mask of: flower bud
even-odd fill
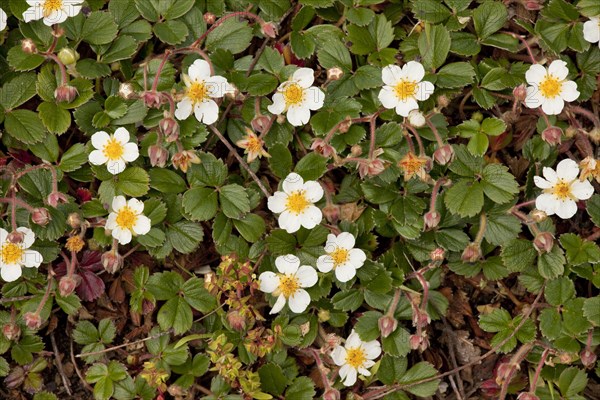
[[[430,252],[430,257],[431,261],[436,262],[440,262],[444,260],[445,258],[445,251],[444,249],[440,247],[435,249]]]
[[[276,119],[277,123],[281,125],[281,124],[285,123],[286,119],[286,116],[283,114],[279,114],[281,115],[278,115]]]
[[[449,98],[448,97],[444,95],[441,95],[437,97],[437,104],[439,108],[444,108],[448,106],[450,102]]]
[[[569,126],[565,129],[564,134],[567,139],[571,139],[575,137],[577,135],[578,131],[578,129],[574,127],[570,126]]]
[[[530,216],[534,222],[539,223],[544,221],[548,216],[544,211],[536,209],[535,208],[532,212],[531,210]]]
[[[203,15],[203,17],[204,21],[209,25],[211,25],[215,23],[216,19],[216,15],[212,13],[208,12]]]
[[[329,144],[324,142],[324,140],[320,138],[316,138],[311,145],[310,149],[324,156],[325,157],[330,157],[336,153],[335,149]]]
[[[327,220],[327,221],[331,223],[335,223],[339,220],[340,216],[340,207],[337,205],[333,204],[329,204],[322,209],[323,214]]]
[[[383,161],[379,159],[373,159],[359,164],[359,175],[363,178],[366,176],[375,176],[379,174],[385,170],[385,165]]]
[[[471,117],[472,119],[477,121],[480,122],[482,121],[484,117],[482,113],[479,111],[477,111],[473,113]]]
[[[110,250],[103,253],[101,257],[101,261],[103,266],[106,271],[112,274],[121,269],[123,265],[123,258],[116,250]]]
[[[175,142],[179,137],[180,129],[179,125],[172,117],[166,117],[159,121],[158,127],[159,131],[164,135],[167,142]]]
[[[53,207],[56,208],[59,203],[66,203],[68,200],[66,195],[60,192],[52,192],[52,193],[48,195],[47,200],[48,204]]]
[[[21,386],[25,381],[28,375],[25,371],[23,367],[17,366],[16,368],[12,368],[10,372],[6,378],[4,378],[4,387],[8,389],[15,389]]]
[[[338,67],[335,67],[327,69],[327,79],[331,81],[335,81],[338,80],[342,77],[344,73],[342,69]]]
[[[229,324],[233,330],[240,332],[244,331],[246,328],[246,319],[236,310],[230,310],[227,314],[226,318]]]
[[[338,125],[338,131],[341,133],[347,133],[352,125],[352,121],[351,118],[348,117]]]
[[[425,115],[424,117],[423,113],[418,110],[411,110],[408,116],[408,121],[413,127],[418,128],[425,126],[426,122]]]
[[[27,38],[27,39],[22,40],[21,45],[22,51],[25,53],[29,54],[33,54],[37,53],[37,48],[35,44],[32,39]]]
[[[396,330],[398,325],[398,321],[394,317],[390,315],[384,315],[378,319],[378,326],[382,337],[385,338],[392,334]]]
[[[147,91],[143,93],[141,97],[145,105],[149,108],[158,108],[160,107],[162,103],[162,99],[161,98],[160,93],[156,92]]]
[[[536,249],[539,253],[548,253],[552,250],[554,243],[554,236],[549,232],[541,232],[534,238],[533,244]]]
[[[41,326],[41,319],[38,313],[28,312],[23,316],[24,320],[27,327],[31,329],[36,330]]]
[[[411,335],[409,341],[411,349],[416,350],[420,347],[421,341],[421,337],[418,335]]]
[[[543,140],[545,141],[549,144],[553,146],[557,145],[561,143],[562,131],[560,128],[553,126],[552,126],[545,128],[541,135]]]
[[[424,224],[426,229],[432,229],[438,226],[439,223],[441,219],[441,215],[438,211],[433,210],[428,212],[424,215]]]
[[[144,299],[142,302],[142,311],[145,315],[149,315],[150,314],[154,311],[155,307],[155,303],[154,302],[147,299]]]
[[[496,382],[498,385],[502,385],[506,380],[510,379],[513,372],[513,366],[508,362],[503,362],[498,365],[496,372]]]
[[[73,293],[76,288],[81,282],[81,277],[76,274],[72,276],[64,276],[60,279],[59,284],[59,291],[61,296],[64,297],[68,296]]]
[[[351,149],[350,153],[352,157],[359,157],[361,154],[362,156],[362,148],[360,145],[356,144],[351,147]]]
[[[47,209],[42,207],[38,207],[40,208],[35,208],[32,212],[31,217],[33,222],[38,225],[42,226],[46,226],[50,221],[51,217]]]
[[[480,244],[478,243],[472,242],[467,246],[463,252],[461,257],[462,261],[468,263],[472,263],[478,261],[481,257],[481,251]]]
[[[133,85],[129,83],[125,82],[126,83],[121,83],[119,87],[118,94],[120,97],[127,100],[133,98],[135,94],[135,91]]]
[[[150,146],[148,150],[150,161],[152,166],[157,166],[161,168],[165,167],[169,157],[169,153],[167,149],[160,145],[156,144]]]
[[[323,400],[340,400],[340,392],[336,389],[332,388],[328,388],[323,395]]]
[[[600,128],[595,128],[588,132],[588,136],[593,143],[596,144],[600,144]]]
[[[17,231],[12,231],[9,235],[8,234],[7,241],[11,243],[18,244],[22,243],[24,238],[24,234],[21,232]]]
[[[79,213],[70,213],[67,219],[67,223],[71,228],[76,229],[80,227],[82,222],[81,217]]]
[[[19,326],[16,324],[12,323],[8,323],[3,326],[3,327],[2,331],[5,337],[10,341],[14,340],[14,342],[18,340],[21,334],[21,330]]]
[[[66,47],[64,48],[63,48],[59,51],[58,56],[59,60],[66,66],[74,64],[78,61],[80,57],[79,53],[76,50]]]
[[[517,101],[524,102],[527,96],[527,90],[526,85],[522,84],[513,89],[513,95]]]
[[[256,117],[251,121],[251,126],[254,131],[259,132],[263,132],[266,127],[269,126],[270,122],[270,118],[264,115],[260,115]]]
[[[530,11],[537,11],[542,9],[544,0],[526,0],[521,2],[526,9]]]
[[[75,100],[78,94],[78,90],[74,87],[69,85],[62,85],[57,88],[54,93],[55,97],[58,102],[65,102],[69,103]]]
[[[580,358],[583,365],[586,369],[590,369],[593,368],[597,360],[597,355],[588,348],[585,348],[580,354]]]
[[[79,188],[76,190],[76,194],[78,199],[81,203],[85,203],[91,201],[93,197],[92,193],[89,189],[85,188]]]
[[[560,363],[565,364],[570,364],[577,359],[577,355],[576,353],[566,352],[560,352],[558,356]]]
[[[276,24],[272,22],[266,22],[261,25],[261,31],[263,35],[269,38],[276,38],[277,36],[278,30]]]
[[[329,320],[331,317],[331,315],[329,311],[325,309],[319,309],[318,314],[318,321],[321,323],[329,321]]]
[[[523,392],[522,394],[521,392],[517,398],[517,400],[540,400],[538,396],[531,392]]]
[[[454,152],[452,146],[447,144],[439,148],[433,153],[433,157],[436,162],[441,165],[445,165],[450,162],[451,162],[454,156]]]

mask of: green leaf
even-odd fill
[[[173,45],[179,44],[185,40],[189,33],[188,29],[185,23],[180,21],[172,20],[166,20],[168,21],[156,23],[153,28],[153,31],[158,38],[160,40],[165,43]]]
[[[531,242],[523,239],[514,239],[502,247],[501,256],[506,267],[512,272],[516,272],[525,270],[532,266],[537,254],[537,253]]]
[[[71,114],[67,111],[53,102],[43,102],[38,106],[37,110],[44,126],[52,133],[60,134],[65,133],[71,124]]]
[[[292,157],[291,153],[288,148],[284,144],[277,143],[270,147],[268,151],[271,156],[269,159],[269,166],[272,171],[278,178],[283,179],[291,172],[292,166]]]
[[[352,43],[351,50],[354,54],[364,55],[387,48],[394,38],[394,33],[391,22],[386,19],[385,15],[378,13],[367,27],[362,27],[352,24],[347,26],[348,38]]]
[[[480,39],[484,39],[499,30],[504,25],[508,18],[508,13],[506,8],[502,3],[494,1],[484,1],[473,13],[473,18],[475,30]]]
[[[437,24],[442,22],[448,19],[451,14],[450,10],[438,1],[432,0],[411,0],[411,7],[416,19],[417,18],[420,21],[428,22],[433,24]]]
[[[538,270],[541,276],[547,279],[553,279],[563,274],[564,270],[564,265],[567,263],[562,250],[559,246],[554,246],[551,251],[552,252],[541,254],[538,259]]]
[[[231,18],[226,20],[211,32],[207,37],[205,45],[207,50],[214,51],[218,49],[227,50],[234,54],[244,51],[250,44],[252,37],[252,30],[248,25],[246,21],[243,21],[236,18]]]
[[[325,43],[319,50],[317,54],[318,60],[322,67],[327,68],[340,68],[346,72],[352,70],[352,60],[349,52],[346,46],[339,40],[335,39],[332,39],[325,42]]]
[[[157,316],[157,321],[162,329],[165,330],[172,328],[174,329],[175,334],[179,335],[184,333],[191,328],[193,320],[192,309],[184,299],[180,297],[174,297],[167,301],[160,309]]]
[[[343,311],[354,311],[359,308],[362,304],[364,300],[363,295],[361,291],[354,289],[345,291],[341,291],[335,294],[331,299],[331,301],[335,309]]]
[[[400,385],[407,385],[435,376],[438,372],[429,362],[420,362],[411,367],[399,380]],[[420,397],[425,397],[432,396],[437,390],[440,380],[437,379],[430,382],[419,384],[406,388],[406,391]]]
[[[464,62],[454,62],[446,65],[439,70],[436,75],[437,77],[436,86],[442,88],[458,88],[466,86],[472,83],[476,72],[471,64]]]
[[[268,94],[272,92],[276,89],[278,82],[276,78],[273,75],[261,73],[257,73],[246,79],[246,91],[250,94],[256,96],[263,96]]]
[[[108,12],[95,11],[89,14],[89,15],[85,20],[81,33],[81,39],[82,39],[91,44],[98,45],[110,43],[117,37],[118,27],[111,16]]]
[[[230,184],[219,188],[219,198],[222,210],[225,215],[230,218],[239,219],[246,213],[250,212],[250,204],[247,192],[242,186],[235,184]]]
[[[278,396],[282,394],[285,389],[287,385],[287,379],[282,370],[280,366],[272,362],[270,362],[265,364],[257,370],[260,377],[261,389],[273,395]]]
[[[310,400],[314,399],[316,392],[314,388],[314,384],[310,378],[302,376],[304,377],[297,377],[293,382],[287,389],[285,394],[285,398],[297,400]]]
[[[450,49],[451,41],[449,32],[443,25],[435,25],[425,24],[425,29],[421,33],[418,39],[418,46],[422,59],[423,64],[426,69],[435,69],[444,64]]]
[[[240,233],[243,238],[249,242],[257,242],[262,236],[265,232],[266,228],[266,224],[262,217],[256,214],[247,214],[241,219],[234,219],[233,223],[236,228]]]
[[[560,236],[560,240],[561,244],[566,251],[567,258],[570,264],[577,266],[586,263],[591,263],[593,264],[600,263],[600,249],[597,244],[583,239],[575,234],[571,233],[569,234],[564,234]]]
[[[586,372],[575,367],[570,367],[562,371],[559,377],[558,382],[558,386],[562,395],[568,398],[573,398],[585,389],[587,385],[588,380]]]
[[[596,296],[596,297],[585,299],[583,308],[583,312],[584,316],[588,319],[591,324],[595,326],[600,326],[600,296]]]
[[[166,232],[167,238],[173,247],[174,248],[181,253],[186,254],[191,253],[197,247],[204,237],[204,232],[201,226],[195,223],[187,221],[179,221],[179,222],[169,225]]]
[[[168,169],[160,168],[152,168],[148,170],[150,182],[149,183],[150,187],[162,193],[180,193],[186,190],[186,184],[184,179],[176,172]]]
[[[23,104],[36,95],[36,74],[32,73],[26,73],[18,75],[3,86],[0,90],[0,104],[5,110],[9,111]]]
[[[315,152],[311,152],[302,158],[296,165],[294,171],[301,175],[305,181],[312,180],[316,180],[320,178],[325,172],[327,167],[327,159]]]
[[[6,114],[4,125],[7,134],[8,134],[15,139],[26,144],[34,144],[42,141],[47,134],[48,134],[37,113],[24,109],[18,109]]]
[[[107,51],[102,54],[101,59],[102,62],[107,64],[130,58],[136,51],[138,46],[136,40],[131,36],[122,34],[113,41]],[[106,68],[96,67],[100,70],[99,73],[106,74]],[[148,25],[148,36],[150,36],[150,29]],[[145,21],[137,21],[141,23]]]
[[[600,227],[600,195],[595,193],[586,203],[586,210],[591,219],[596,226]]]
[[[140,197],[148,193],[149,187],[149,175],[142,167],[128,167],[121,173],[117,175],[118,182],[117,183],[116,188],[119,192],[132,197]]]
[[[16,71],[29,71],[35,69],[41,65],[45,61],[44,57],[38,54],[32,54],[26,53],[22,50],[21,46],[14,46],[8,51],[7,60],[10,66]]]
[[[488,164],[483,171],[483,177],[481,181],[481,185],[486,196],[496,203],[501,204],[507,203],[513,199],[515,194],[519,192],[518,184],[515,179],[506,166],[498,164]]]
[[[401,327],[397,327],[396,330],[387,337],[382,339],[383,352],[392,356],[403,357],[407,355],[411,351],[410,344],[410,336],[409,332],[405,329]]]
[[[570,299],[575,296],[575,288],[573,282],[569,279],[565,277],[561,277],[551,281],[547,285],[544,294],[547,301],[550,305],[557,306],[565,304]]]
[[[182,205],[186,213],[187,213],[196,221],[207,221],[212,219],[216,214],[218,206],[217,192],[213,189],[207,188],[197,187],[184,192]]]
[[[478,182],[473,182],[463,179],[447,190],[444,197],[444,201],[449,210],[454,214],[458,214],[462,217],[469,217],[474,216],[480,212],[483,206],[484,200],[483,192],[484,194],[483,184]]]
[[[378,325],[378,321],[382,314],[376,311],[366,311],[362,316],[358,318],[354,327],[354,328],[362,340],[366,342],[370,341],[375,340],[380,336],[380,333]]]
[[[581,14],[587,17],[594,17],[600,15],[600,4],[595,0],[580,0],[576,6],[579,10]]]

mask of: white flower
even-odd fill
[[[408,117],[408,122],[414,127],[419,128],[425,126],[426,122],[426,121],[425,117],[422,112],[417,109],[410,111]]]
[[[369,376],[372,374],[367,370],[375,364],[375,360],[381,353],[381,344],[376,340],[368,342],[363,342],[357,333],[353,330],[347,339],[344,347],[340,345],[336,346],[332,351],[331,356],[336,365],[341,366],[339,374],[342,379],[345,386],[352,386],[356,382],[358,373],[364,376]]]
[[[319,109],[323,106],[325,95],[321,89],[312,85],[314,81],[314,71],[309,68],[300,68],[295,71],[290,79],[279,86],[272,99],[273,103],[267,107],[270,113],[278,115],[285,113],[290,124],[294,126],[301,126],[309,122],[310,116],[310,110],[314,111]]]
[[[536,198],[536,208],[543,211],[548,215],[557,214],[560,218],[567,219],[573,217],[577,211],[577,201],[589,199],[592,196],[594,189],[590,182],[586,180],[582,181],[578,179],[579,171],[578,163],[570,159],[565,159],[558,163],[556,171],[548,167],[543,167],[543,172],[544,178],[537,176],[534,177],[535,185],[543,190],[542,194]]]
[[[275,273],[270,271],[264,272],[259,276],[260,290],[266,293],[270,293],[278,298],[269,314],[279,313],[287,302],[290,309],[295,313],[301,313],[305,311],[310,303],[311,299],[307,291],[303,289],[314,286],[318,280],[318,276],[316,270],[310,266],[300,266],[300,260],[294,254],[276,257],[275,263],[277,270],[281,273]]]
[[[412,110],[418,110],[418,105],[417,101],[423,101],[428,99],[434,91],[434,84],[428,81],[422,81],[425,71],[421,63],[414,61],[410,61],[401,68],[396,65],[390,65],[382,69],[382,79],[385,84],[381,90],[378,97],[384,107],[388,109],[395,108],[396,113],[406,118]]]
[[[39,267],[43,260],[42,255],[37,251],[29,249],[35,240],[35,235],[31,229],[24,227],[20,227],[15,230],[23,235],[20,243],[14,243],[9,240],[9,233],[0,227],[0,275],[4,281],[9,282],[17,280],[22,274],[22,267],[33,268]]]
[[[317,260],[317,268],[322,272],[328,272],[334,269],[336,278],[342,282],[346,282],[352,279],[356,274],[356,269],[362,267],[366,259],[366,255],[362,249],[354,248],[355,242],[355,238],[350,232],[343,232],[336,236],[329,233],[325,246],[326,255],[320,256]]]
[[[290,233],[298,231],[301,226],[307,229],[312,229],[322,221],[322,213],[320,209],[312,204],[318,201],[323,197],[323,190],[319,183],[315,181],[310,181],[304,182],[301,176],[295,173],[290,173],[286,178],[282,184],[283,192],[278,191],[268,198],[268,208],[275,213],[280,213],[278,220],[280,227]]]
[[[112,202],[112,211],[109,216],[105,226],[106,229],[112,231],[112,237],[118,240],[119,243],[124,245],[130,243],[132,238],[132,234],[141,235],[147,234],[151,228],[151,220],[143,214],[144,206],[143,202],[133,198],[126,202],[125,196],[115,196]]]
[[[187,75],[183,74],[182,79],[186,86],[184,98],[178,103],[175,113],[176,118],[180,120],[186,120],[193,112],[198,121],[208,125],[212,124],[218,120],[219,111],[219,107],[213,98],[221,98],[227,93],[233,93],[235,90],[227,81],[223,76],[211,76],[211,70],[208,61],[198,59],[189,67]]]
[[[116,130],[114,134],[110,136],[107,132],[99,131],[92,135],[91,141],[93,146],[96,150],[92,151],[89,156],[89,162],[94,165],[99,165],[106,164],[109,172],[113,174],[118,174],[124,171],[126,167],[126,163],[135,161],[139,156],[139,152],[137,144],[129,141],[130,135],[126,128],[121,127]]]
[[[7,15],[0,7],[0,31],[2,31],[6,28],[7,24]]]
[[[76,16],[81,11],[83,0],[26,0],[26,1],[30,7],[23,13],[24,22],[28,22],[35,20],[43,19],[44,24],[48,26],[64,22],[67,18]]]
[[[525,75],[526,80],[529,85],[527,88],[527,96],[525,100],[525,105],[530,108],[536,108],[541,106],[544,113],[550,115],[557,115],[561,113],[564,107],[564,102],[570,102],[574,101],[579,97],[580,93],[577,89],[577,84],[573,81],[565,80],[569,72],[566,62],[559,60],[554,60],[547,69],[539,64],[533,64],[528,70]]]
[[[600,16],[596,17],[591,17],[589,21],[585,22],[583,25],[583,35],[585,40],[591,43],[596,43],[597,41],[600,48]]]

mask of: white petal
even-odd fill
[[[544,100],[544,99],[539,90],[537,84],[533,86],[528,86],[526,91],[527,91],[525,102],[525,105],[529,108],[535,108],[540,107]]]
[[[398,104],[399,100],[398,100],[392,87],[388,86],[383,86],[379,93],[378,98],[382,104],[385,108],[390,109],[395,108]]]
[[[413,98],[408,98],[404,101],[399,101],[395,109],[396,113],[404,117],[407,117],[410,112],[410,111],[418,109],[418,105],[416,100]]]
[[[112,201],[112,210],[117,212],[123,207],[127,205],[127,204],[126,200],[124,196],[115,196]]]
[[[532,64],[526,72],[525,77],[528,84],[536,86],[544,79],[547,74],[547,70],[542,65],[538,64]]]
[[[227,79],[221,76],[214,76],[207,79],[205,83],[207,87],[207,92],[210,97],[215,98],[219,98],[223,97],[226,93],[231,91],[231,87],[227,81]]]
[[[127,129],[123,128],[124,127],[119,127],[115,132],[113,136],[117,141],[123,145],[124,145],[130,141],[130,134]]]
[[[278,115],[282,114],[285,110],[286,103],[283,94],[279,93],[275,93],[272,98],[273,104],[269,105],[267,108],[269,112],[273,114]]]
[[[298,270],[300,266],[300,262],[299,258],[291,254],[287,254],[289,255],[278,256],[275,261],[275,264],[278,271],[283,274],[295,274]]]
[[[559,178],[567,181],[571,181],[577,178],[579,174],[579,168],[578,164],[574,160],[568,159],[564,159],[558,163],[556,169],[556,173]]]
[[[394,86],[397,84],[400,79],[404,76],[402,70],[399,66],[395,65],[388,65],[382,69],[382,80],[385,85]]]
[[[177,119],[180,120],[184,120],[188,118],[191,114],[193,110],[193,106],[192,101],[188,98],[187,97],[178,103],[177,102],[177,107],[174,114]]]
[[[108,160],[106,164],[107,166],[107,170],[114,175],[119,174],[125,170],[126,168],[126,164],[124,160],[120,159],[116,160]]]
[[[542,171],[544,176],[548,182],[550,182],[553,186],[558,180],[558,176],[555,170],[549,167],[544,167]]]
[[[286,117],[289,123],[293,126],[297,127],[305,125],[309,122],[310,118],[310,111],[308,107],[296,106],[291,106],[287,112]]]
[[[309,88],[313,84],[314,80],[314,71],[309,68],[300,68],[294,72],[291,80],[296,82],[303,88]]]
[[[286,301],[285,297],[282,295],[280,295],[277,299],[273,307],[269,313],[270,314],[275,314],[281,311],[285,305]]]
[[[89,158],[89,162],[94,165],[101,165],[107,162],[109,160],[108,159],[101,150],[94,150],[90,153]]]
[[[112,234],[113,238],[117,239],[120,244],[124,245],[130,243],[132,239],[132,234],[130,230],[121,228],[117,226],[116,228],[112,230]]]
[[[330,271],[332,270],[334,265],[334,261],[332,257],[328,255],[321,255],[317,260],[316,265],[319,270],[320,271],[325,273]]]
[[[428,99],[434,92],[435,89],[434,84],[428,81],[423,81],[419,83],[418,82],[415,94],[415,98],[420,101],[424,101]]]
[[[348,337],[346,341],[345,346],[347,349],[350,348],[354,348],[358,347],[362,344],[362,340],[360,338],[359,334],[353,330],[352,330],[351,334]]]
[[[7,238],[9,234],[5,229],[1,228],[0,229],[0,245],[6,242]]]
[[[542,110],[548,115],[557,115],[561,113],[564,107],[564,100],[559,96],[557,96],[552,99],[546,99],[542,104]]]
[[[288,305],[291,311],[295,313],[300,313],[304,312],[307,308],[311,301],[310,296],[304,289],[300,289],[293,294],[293,295],[288,298]]]
[[[337,236],[336,240],[338,245],[343,248],[349,250],[353,248],[354,248],[355,242],[355,236],[348,232],[342,232]]]
[[[116,218],[117,214],[115,212],[111,212],[109,215],[105,224],[105,228],[109,230],[112,230],[116,228]]]
[[[572,217],[576,214],[577,210],[577,206],[576,202],[570,199],[566,199],[558,202],[556,206],[555,212],[557,216],[563,219],[568,219]]]
[[[318,182],[314,181],[308,181],[304,183],[303,188],[305,191],[305,195],[308,200],[313,203],[317,202],[323,197],[324,193],[322,186]]]
[[[346,349],[342,346],[336,346],[331,353],[331,357],[335,364],[339,366],[341,366],[345,364],[346,358]]]
[[[536,198],[536,208],[540,210],[545,212],[547,215],[551,215],[555,214],[555,211],[559,201],[553,194],[544,193]]]
[[[363,266],[363,265],[366,260],[366,255],[364,251],[360,249],[351,249],[349,253],[349,260],[352,265],[357,269]]]
[[[137,216],[137,220],[133,227],[133,231],[138,235],[144,235],[148,233],[150,231],[151,227],[151,220],[147,217],[143,215]]]
[[[282,184],[283,191],[287,194],[291,194],[296,191],[304,189],[304,183],[303,178],[298,174],[292,171],[285,179]]]
[[[124,145],[124,152],[122,157],[125,161],[130,162],[132,162],[136,160],[139,156],[139,151],[138,147],[136,143],[131,142]]]
[[[298,279],[300,284],[300,287],[304,288],[308,288],[314,286],[318,281],[318,276],[316,271],[313,267],[307,266],[300,266],[297,271],[295,275]]]
[[[380,343],[376,340],[375,340],[363,343],[362,347],[364,350],[366,354],[367,359],[372,360],[376,359],[381,353],[381,347]]]
[[[346,377],[343,383],[346,386],[351,386],[355,384],[357,380],[357,370],[351,367],[348,370]]]
[[[359,373],[364,376],[370,376],[371,374],[367,369],[363,367],[359,367],[358,370]]]
[[[590,182],[586,180],[584,181],[575,180],[570,186],[571,194],[580,200],[587,200],[592,196],[594,192],[594,188]]]
[[[9,282],[17,281],[16,280],[21,277],[22,273],[22,269],[20,265],[16,264],[2,264],[0,267],[0,275],[4,281]]]
[[[67,7],[67,13],[69,17],[73,17],[79,14],[81,10],[82,6],[80,5],[74,5],[72,4]],[[66,0],[65,3],[68,3]]]
[[[318,110],[323,107],[325,96],[324,92],[319,88],[315,87],[311,87],[305,90],[305,98],[303,103],[303,107],[304,106],[313,111]]]
[[[560,95],[565,101],[570,102],[574,101],[578,99],[581,93],[577,90],[577,86],[576,82],[572,81],[565,81],[562,85],[562,90]]]
[[[104,131],[101,131],[94,133],[91,138],[91,141],[94,148],[101,150],[105,147],[106,143],[110,140],[110,137],[108,133]]]
[[[279,227],[285,230],[289,233],[295,233],[300,229],[301,225],[301,220],[300,216],[298,216],[286,210],[280,214],[278,218]]]
[[[404,74],[405,78],[410,81],[419,82],[424,78],[425,72],[424,68],[422,64],[416,61],[410,61],[402,67]]]
[[[543,189],[548,189],[554,186],[553,185],[553,184],[549,182],[545,179],[539,176],[534,176],[534,182],[537,187]]]
[[[35,242],[35,236],[34,232],[30,229],[26,227],[19,227],[15,230],[23,234],[23,239],[21,243],[22,248],[27,249]]]
[[[307,229],[312,229],[319,224],[322,220],[322,212],[318,207],[310,205],[299,215],[302,226]]]
[[[36,268],[40,266],[43,261],[43,259],[42,255],[38,251],[32,250],[25,250],[22,256],[21,260],[21,264],[28,268]]]
[[[201,81],[205,80],[210,77],[211,73],[210,72],[210,66],[208,62],[202,59],[198,59],[188,68],[188,75],[192,80],[197,81]]]
[[[556,60],[552,62],[548,68],[548,73],[551,74],[559,80],[561,81],[565,79],[567,76],[569,72],[566,62],[561,60]]]
[[[339,265],[335,270],[335,275],[337,279],[341,282],[347,282],[354,278],[356,274],[356,268],[350,263],[344,263],[343,265]]]
[[[50,26],[64,22],[68,18],[68,14],[62,10],[57,10],[52,12],[49,16],[43,18],[43,21],[45,25]]]
[[[33,6],[31,6],[24,12],[23,12],[22,16],[25,22],[27,23],[34,20],[38,20],[42,18],[41,12],[39,12],[37,7]]]
[[[591,19],[583,24],[583,35],[585,40],[591,43],[595,43],[600,41],[600,18],[589,18]]]
[[[218,120],[219,106],[212,100],[207,100],[202,102],[195,105],[194,109],[194,113],[197,120],[207,125],[211,125]]]
[[[286,208],[287,201],[288,195],[283,192],[274,192],[274,195],[268,198],[268,206],[269,210],[275,213],[279,213],[283,212]]]
[[[130,208],[138,215],[143,213],[144,207],[144,203],[138,199],[132,198],[128,200],[127,205]]]
[[[259,285],[260,283],[259,289],[264,292],[271,293],[277,289],[279,285],[280,281],[279,277],[275,273],[270,271],[267,271],[260,274],[259,279]]]

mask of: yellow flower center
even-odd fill
[[[551,189],[553,194],[557,197],[562,200],[564,200],[571,197],[571,192],[570,183],[569,183],[565,181],[561,180]]]
[[[285,102],[287,107],[301,104],[304,99],[304,92],[303,88],[299,85],[295,83],[289,83],[283,90],[283,94]]]
[[[349,257],[349,251],[345,249],[341,248],[339,248],[328,254],[332,257],[332,258],[334,262],[334,268],[348,261]]]
[[[19,263],[21,259],[24,252],[20,245],[12,243],[5,243],[2,247],[1,252],[2,262],[5,264],[14,264]]]
[[[367,360],[365,352],[361,347],[346,349],[346,364],[347,364],[356,369],[362,366],[365,362]]]
[[[404,101],[414,96],[417,87],[417,83],[413,81],[409,81],[404,79],[395,85],[394,90],[396,95],[400,100]]]
[[[552,75],[547,75],[545,79],[540,83],[539,88],[542,95],[546,98],[553,98],[559,95],[561,91],[562,87],[562,83],[556,78]]]
[[[253,152],[259,152],[262,148],[262,140],[257,137],[253,135],[247,137],[247,147],[248,151]]]
[[[121,158],[124,153],[124,146],[118,141],[114,138],[110,138],[104,147],[103,153],[108,159],[113,161]]]
[[[69,251],[78,252],[82,250],[85,244],[85,242],[78,236],[73,236],[68,239],[66,243],[66,247]]]
[[[288,196],[286,203],[286,209],[291,212],[297,215],[301,213],[311,204],[306,197],[303,190],[299,190],[294,192]]]
[[[187,92],[187,96],[193,103],[197,103],[202,102],[208,98],[208,89],[204,82],[194,82],[189,88]]]
[[[280,277],[280,281],[278,291],[286,298],[290,297],[297,292],[300,287],[299,279],[294,275],[284,275]]]
[[[136,223],[138,216],[129,206],[125,206],[119,210],[116,218],[116,222],[119,227],[131,230]]]
[[[63,5],[63,1],[61,0],[46,0],[43,4],[42,9],[43,7],[43,14],[46,18],[48,16],[53,12],[59,11],[62,9]]]
[[[399,165],[403,171],[407,174],[411,176],[415,174],[421,170],[427,161],[418,157],[409,152],[399,163]]]

